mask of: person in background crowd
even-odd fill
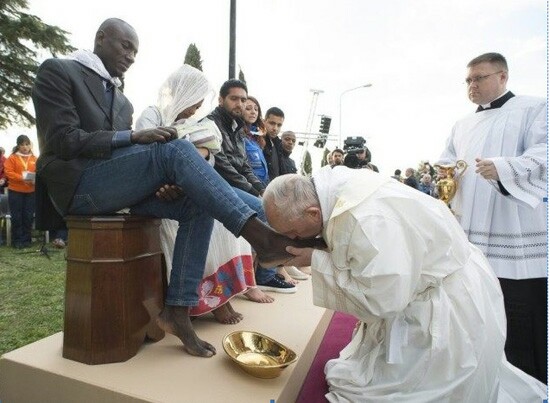
[[[271,107],[266,111],[264,122],[266,129],[266,144],[263,150],[265,158],[267,162],[270,180],[271,180],[280,175],[281,145],[281,140],[278,136],[284,122],[285,116],[283,111],[277,107]]]
[[[328,166],[332,166],[333,164],[333,157],[332,153],[334,152],[329,152],[326,157],[326,161]]]
[[[243,119],[245,123],[244,130],[246,135],[245,144],[248,161],[256,177],[266,186],[269,181],[269,176],[268,167],[263,152],[266,142],[265,138],[266,132],[265,127],[261,115],[262,114],[260,105],[258,101],[255,97],[248,95],[243,114]]]
[[[548,152],[547,101],[542,98],[515,95],[506,88],[509,75],[506,59],[500,53],[485,53],[468,62],[465,82],[469,100],[478,106],[477,110],[456,123],[440,158],[441,162],[455,162],[463,159],[469,166],[460,180],[457,192],[451,205],[470,241],[486,255],[500,282],[504,297],[508,328],[505,351],[510,362],[543,382],[547,383],[547,279],[548,261],[547,202]]]
[[[6,197],[2,195],[4,195],[4,190],[6,186],[7,188],[7,179],[5,175],[4,167],[4,163],[6,160],[5,153],[5,149],[1,147],[0,148],[0,197]],[[4,245],[5,241],[3,239],[2,228],[0,225],[0,246]]]
[[[420,182],[418,186],[418,189],[424,193],[431,196],[434,196],[434,184],[433,184],[431,175],[427,173],[424,173],[421,178]]]
[[[8,180],[8,201],[11,217],[11,225],[12,247],[19,249],[30,247],[32,242],[32,232],[35,210],[35,189],[36,157],[33,155],[31,143],[29,137],[25,135],[19,135],[16,140],[16,144],[11,155],[7,159],[4,164],[5,173]]]
[[[369,169],[376,172],[379,172],[377,166],[371,163],[372,156],[370,151],[367,146],[353,152],[348,152],[344,160],[344,165],[350,168],[355,169],[364,168]]]
[[[5,149],[2,147],[0,147],[0,194],[4,194],[4,188],[7,187],[7,179],[5,174],[4,165],[4,164],[6,160],[5,153]]]
[[[229,184],[242,190],[254,196],[260,196],[266,187],[254,174],[246,155],[243,113],[248,94],[246,84],[239,80],[232,79],[227,81],[221,86],[219,94],[219,105],[206,117],[215,122],[222,135],[222,150],[215,155],[215,169]]]
[[[343,150],[336,148],[336,149],[332,151],[332,163],[329,165],[334,166],[339,166],[344,164],[344,154]]]
[[[297,169],[294,160],[290,156],[296,144],[296,136],[294,132],[290,131],[285,131],[281,136],[281,150],[280,171],[280,175],[292,173],[296,173]]]
[[[394,172],[394,175],[391,177],[399,182],[403,182],[403,178],[402,180],[401,175],[402,171],[400,169],[396,169]]]
[[[403,182],[404,184],[414,188],[414,189],[418,189],[418,184],[417,180],[415,176],[415,172],[413,168],[407,168],[405,172],[405,178]]]

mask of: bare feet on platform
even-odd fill
[[[229,302],[228,302],[218,308],[214,309],[212,312],[214,316],[217,321],[223,324],[237,324],[243,319],[243,315],[235,311]]]
[[[270,303],[274,302],[275,299],[258,288],[254,287],[255,288],[249,288],[244,294],[248,299],[254,302],[263,303]]]
[[[210,357],[216,354],[216,349],[210,344],[198,338],[192,326],[189,315],[189,307],[172,306],[166,305],[157,318],[157,323],[160,328],[166,332],[175,335],[182,341],[184,348],[189,354],[202,357]]]

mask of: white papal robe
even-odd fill
[[[547,195],[547,140],[546,101],[540,97],[516,96],[507,101],[502,107],[471,114],[456,123],[448,140],[446,149],[439,159],[443,162],[465,160],[469,166],[460,180],[457,193],[452,202],[452,207],[470,241],[484,253],[499,278],[522,279],[547,277],[547,204],[543,200]],[[476,158],[493,160],[501,182],[510,195],[503,195],[496,181],[487,180],[475,172]]]
[[[330,402],[507,402],[540,402],[545,393],[545,386],[506,362],[503,351],[506,331],[506,326],[502,295],[498,281],[482,253],[468,242],[464,233],[444,203],[411,188],[366,170],[351,170],[344,167],[337,167],[331,170],[320,170],[313,177],[321,205],[324,224],[323,236],[329,246],[329,252],[314,250],[312,261],[313,299],[316,305],[351,314],[361,320],[351,342],[341,353],[339,358],[328,362],[325,369],[329,392],[326,396]]]

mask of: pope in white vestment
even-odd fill
[[[480,250],[469,243],[462,229],[444,203],[413,189],[369,171],[337,167],[321,170],[310,180],[294,174],[274,179],[264,194],[264,206],[269,223],[276,230],[290,237],[309,237],[321,233],[328,246],[326,251],[289,248],[305,263],[311,262],[314,304],[353,315],[360,321],[351,341],[342,351],[339,358],[328,362],[325,369],[329,392],[326,396],[330,402],[538,402],[546,395],[545,385],[507,363],[504,354],[506,326],[502,295],[497,278]]]

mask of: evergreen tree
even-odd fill
[[[328,164],[327,160],[327,156],[330,152],[328,148],[325,148],[323,154],[321,162],[321,167],[323,167],[327,165]]]
[[[240,65],[239,66],[239,72],[238,79],[244,83],[246,84],[246,81],[245,76]]]
[[[202,61],[200,52],[197,47],[194,43],[191,43],[188,47],[186,53],[184,61],[184,64],[187,64],[198,69],[198,70],[202,71],[202,65],[203,59]]]
[[[34,117],[24,109],[30,97],[34,81],[39,64],[37,60],[37,51],[41,49],[49,51],[53,55],[64,54],[75,49],[70,45],[66,36],[69,33],[57,27],[46,24],[39,18],[24,11],[28,9],[28,0],[0,0],[0,129],[4,129],[13,124],[29,126],[35,123]]]
[[[306,149],[304,153],[303,159],[301,167],[301,174],[308,177],[311,177],[312,171],[312,160],[310,152]]]

